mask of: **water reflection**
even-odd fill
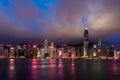
[[[14,78],[15,74],[15,70],[14,59],[9,59],[9,73],[8,71],[9,78]]]
[[[0,80],[58,80],[56,79],[61,80],[86,80],[90,79],[95,80],[119,80],[120,78],[120,63],[116,61],[103,60],[99,61],[95,60],[90,60],[86,61],[84,60],[68,59],[70,60],[62,59],[38,59],[19,59],[9,59],[7,60],[1,60],[0,71]]]
[[[32,69],[36,69],[37,67],[37,59],[32,59]]]
[[[63,64],[62,59],[59,59],[58,62],[58,73],[61,78],[63,75]]]
[[[31,80],[37,80],[38,78],[38,70],[37,65],[38,67],[37,63],[37,59],[32,59],[32,63],[31,67],[32,65],[31,70]]]
[[[115,80],[120,78],[118,77],[119,75],[119,71],[120,71],[116,62],[112,62],[111,64],[110,62],[109,72],[110,70],[109,74],[111,75],[110,78]]]
[[[110,66],[112,73],[117,74],[118,72],[118,68],[116,63],[114,61]]]
[[[75,66],[74,59],[72,59],[71,68],[71,74],[72,80],[75,80]]]
[[[10,60],[9,64],[10,62],[9,68],[10,70],[14,70],[15,68],[14,63],[14,59],[10,59],[9,62]]]
[[[72,59],[71,68],[71,74],[74,75],[75,73],[75,68],[74,59]]]
[[[50,59],[49,62],[49,67],[55,67],[56,65],[56,59]]]
[[[55,66],[56,62],[56,59],[50,59],[49,62],[49,72],[48,70],[49,76],[48,75],[49,79],[49,80],[53,80],[55,77],[55,73],[56,75],[55,70],[56,64]]]

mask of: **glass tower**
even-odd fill
[[[84,54],[83,55],[85,59],[87,56],[88,51],[88,47],[89,41],[88,42],[89,37],[88,28],[85,28],[84,31],[84,44],[83,42],[84,46]]]

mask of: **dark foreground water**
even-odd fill
[[[4,60],[0,60],[0,80],[120,80],[120,61],[106,60],[82,60],[78,59],[74,60],[68,59],[48,59],[50,60],[44,59],[14,59],[8,59]]]

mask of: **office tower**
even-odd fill
[[[4,45],[2,43],[0,46],[0,57],[5,57],[4,50]]]
[[[84,55],[83,55],[85,59],[87,57],[88,51],[88,45],[89,43],[88,38],[89,34],[88,36],[89,32],[88,34],[88,28],[85,28],[84,31],[84,44],[83,42],[84,46]]]
[[[76,54],[75,47],[72,47],[71,50],[71,58],[75,58],[76,56]]]
[[[10,53],[10,58],[15,58],[15,48],[11,46],[10,48],[10,52],[9,55]]]
[[[99,38],[97,45],[98,49],[97,53],[98,51],[98,57],[101,58],[101,52],[102,42]]]
[[[44,44],[44,56],[45,58],[49,56],[48,49],[48,43],[47,39],[45,39]]]
[[[41,58],[41,53],[40,48],[37,48],[37,58]]]
[[[48,51],[48,43],[47,38],[44,42],[44,53],[47,53]]]
[[[33,45],[32,48],[32,56],[33,58],[37,58],[37,45]]]
[[[51,58],[55,57],[55,51],[54,42],[51,42],[50,47],[50,56]]]
[[[51,42],[51,48],[54,48],[54,42]]]
[[[98,53],[97,55],[97,45],[95,44],[93,44],[93,57],[97,57]]]

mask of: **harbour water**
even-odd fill
[[[73,59],[1,59],[0,62],[0,80],[120,80],[120,61],[108,60],[91,60]]]

